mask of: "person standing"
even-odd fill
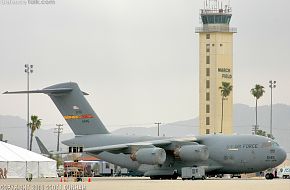
[[[3,177],[5,179],[7,179],[7,175],[8,171],[7,168],[4,168],[4,172]]]
[[[1,167],[0,169],[0,179],[4,178],[3,173],[3,171]]]

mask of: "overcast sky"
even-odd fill
[[[59,0],[55,0],[55,5],[4,5],[6,0],[0,0],[0,63],[1,67],[0,84],[0,91],[26,89],[26,76],[24,72],[24,64],[33,64],[35,68],[31,78],[31,89],[40,89],[61,82],[73,81],[78,83],[82,90],[89,93],[88,100],[105,125],[109,126],[109,130],[113,130],[120,125],[147,124],[158,122],[166,123],[198,117],[199,81],[198,36],[194,28],[200,26],[199,11],[203,6],[203,0]],[[266,86],[266,94],[260,99],[260,105],[270,104],[270,94],[268,83],[270,79],[277,80],[277,87],[274,91],[274,103],[290,104],[290,63],[290,42],[289,33],[290,29],[289,0],[258,0],[252,1],[232,0],[231,4],[233,11],[231,26],[238,28],[238,33],[234,35],[234,103],[241,103],[254,106],[254,99],[250,93],[250,89],[257,83]],[[55,123],[66,123],[50,99],[44,95],[31,95],[31,114],[35,114],[42,118],[45,127],[55,127]],[[16,115],[26,119],[26,95],[0,95],[0,115]]]

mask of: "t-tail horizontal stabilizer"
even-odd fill
[[[9,92],[7,91],[2,94],[20,94],[35,93],[51,94],[63,94],[71,92],[74,89],[70,88],[61,88],[57,89],[47,89],[39,90],[23,91],[19,91]],[[82,93],[85,95],[89,95],[88,93],[84,92]]]

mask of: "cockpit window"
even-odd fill
[[[279,147],[279,144],[276,142],[272,141],[271,143],[272,147]]]
[[[265,148],[269,148],[267,147],[271,148],[275,147],[279,147],[279,144],[277,142],[273,141],[269,141],[262,143],[262,146],[260,147]]]
[[[266,142],[262,143],[261,149],[262,148],[266,148],[271,147],[271,142],[267,141],[269,142]]]

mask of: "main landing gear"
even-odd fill
[[[167,176],[163,175],[161,176],[150,176],[150,179],[153,180],[176,180],[178,176],[173,175],[169,175]]]

